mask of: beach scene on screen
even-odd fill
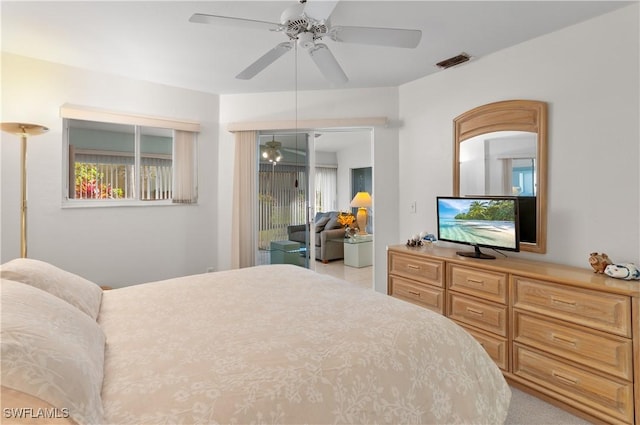
[[[509,248],[515,248],[516,230],[515,210],[513,201],[473,199],[439,199],[438,208],[440,235],[440,239],[463,242],[471,244],[488,245]]]

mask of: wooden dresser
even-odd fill
[[[388,247],[388,294],[419,305],[449,317],[473,335],[498,365],[511,384],[596,423],[640,424],[640,282],[619,280],[595,273],[590,269],[517,259],[483,260],[457,256],[456,250],[432,245],[416,248],[399,245]]]

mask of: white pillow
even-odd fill
[[[79,424],[97,424],[103,421],[101,390],[104,373],[105,336],[97,322],[69,304],[44,291],[22,283],[2,279],[0,285],[2,316],[0,342],[1,347],[0,362],[2,386],[36,397],[63,411],[67,410],[71,418]]]
[[[10,261],[0,266],[0,278],[24,283],[43,290],[69,303],[96,320],[99,313],[103,291],[98,285],[86,279],[42,261],[25,258],[18,258]]]

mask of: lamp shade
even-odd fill
[[[0,124],[0,127],[2,131],[18,135],[39,135],[44,133],[50,130],[46,127],[41,125],[35,124],[24,123],[8,122],[4,122]]]
[[[367,192],[358,192],[354,197],[351,202],[349,206],[354,207],[362,208],[371,207],[372,203],[372,199],[369,193]]]

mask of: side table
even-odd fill
[[[296,241],[270,241],[270,264],[286,264],[301,265],[304,261],[304,254],[306,249],[301,248],[301,244]]]
[[[372,264],[373,252],[373,235],[357,235],[354,237],[348,238],[344,240],[344,264],[347,266],[359,268],[373,265]]]

